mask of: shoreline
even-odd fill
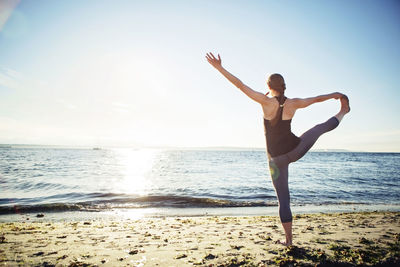
[[[0,214],[0,223],[5,222],[18,222],[27,220],[40,221],[71,221],[88,220],[102,218],[106,218],[111,220],[172,217],[191,217],[224,216],[234,217],[251,216],[278,216],[278,206],[264,206],[262,207],[216,207],[170,208],[166,207],[162,208],[123,208],[85,211],[43,211],[17,212],[10,214]],[[298,214],[315,214],[338,213],[377,212],[400,212],[400,205],[379,205],[357,204],[325,205],[293,205],[291,209],[294,216]],[[45,216],[38,218],[36,217],[37,214],[42,214]]]
[[[82,218],[76,221],[55,221],[43,220],[0,223],[0,264],[8,265],[89,266],[218,266],[276,266],[288,264],[303,266],[338,264],[342,266],[353,266],[361,264],[372,266],[394,266],[400,263],[400,212],[377,211],[369,212],[294,214],[293,228],[294,246],[287,248],[274,242],[285,237],[278,216],[211,216],[189,217],[182,216],[174,217],[149,217],[137,219],[126,218],[117,220],[110,217],[86,219]]]

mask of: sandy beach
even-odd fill
[[[400,212],[359,212],[357,213],[303,214],[294,216],[294,245],[287,248],[274,242],[283,239],[283,232],[277,216],[231,217],[175,217],[149,218],[134,220],[125,219],[120,221],[99,219],[80,221],[66,221],[62,222],[46,221],[46,216],[42,218],[33,218],[24,222],[0,223],[0,264],[7,266],[25,265],[56,266],[239,266],[328,266],[332,264],[344,266],[362,265],[383,266],[400,264]]]

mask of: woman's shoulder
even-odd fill
[[[285,102],[286,105],[296,105],[300,100],[301,102],[301,98],[287,98]]]
[[[262,107],[264,115],[264,119],[270,120],[271,119],[272,119],[278,108],[279,104],[275,97],[266,96],[268,100],[267,100],[266,104],[262,105]]]
[[[287,98],[284,104],[284,114],[287,114],[289,118],[293,117],[295,112],[297,108],[297,105],[299,98]]]

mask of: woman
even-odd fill
[[[270,171],[272,180],[277,196],[279,203],[279,216],[285,232],[286,238],[286,242],[279,242],[287,246],[292,245],[292,214],[290,208],[290,197],[288,185],[288,165],[298,160],[306,154],[321,135],[336,128],[345,115],[350,111],[349,102],[347,96],[337,92],[335,93],[308,98],[303,99],[299,98],[287,98],[284,94],[286,87],[283,77],[279,74],[272,74],[268,79],[267,83],[270,91],[265,95],[250,88],[243,83],[237,78],[222,67],[220,55],[217,59],[212,53],[207,53],[206,57],[209,63],[219,71],[224,76],[250,98],[261,104],[264,118],[264,123]],[[332,98],[341,100],[341,108],[338,114],[321,124],[319,124],[309,130],[299,137],[295,136],[291,131],[291,121],[297,109],[304,108],[314,103],[325,101]],[[272,97],[266,96],[270,93]]]

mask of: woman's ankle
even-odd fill
[[[286,245],[288,246],[292,245],[292,237],[286,237]]]
[[[340,123],[343,118],[345,114],[341,112],[338,113],[338,114],[334,116],[338,121]]]

